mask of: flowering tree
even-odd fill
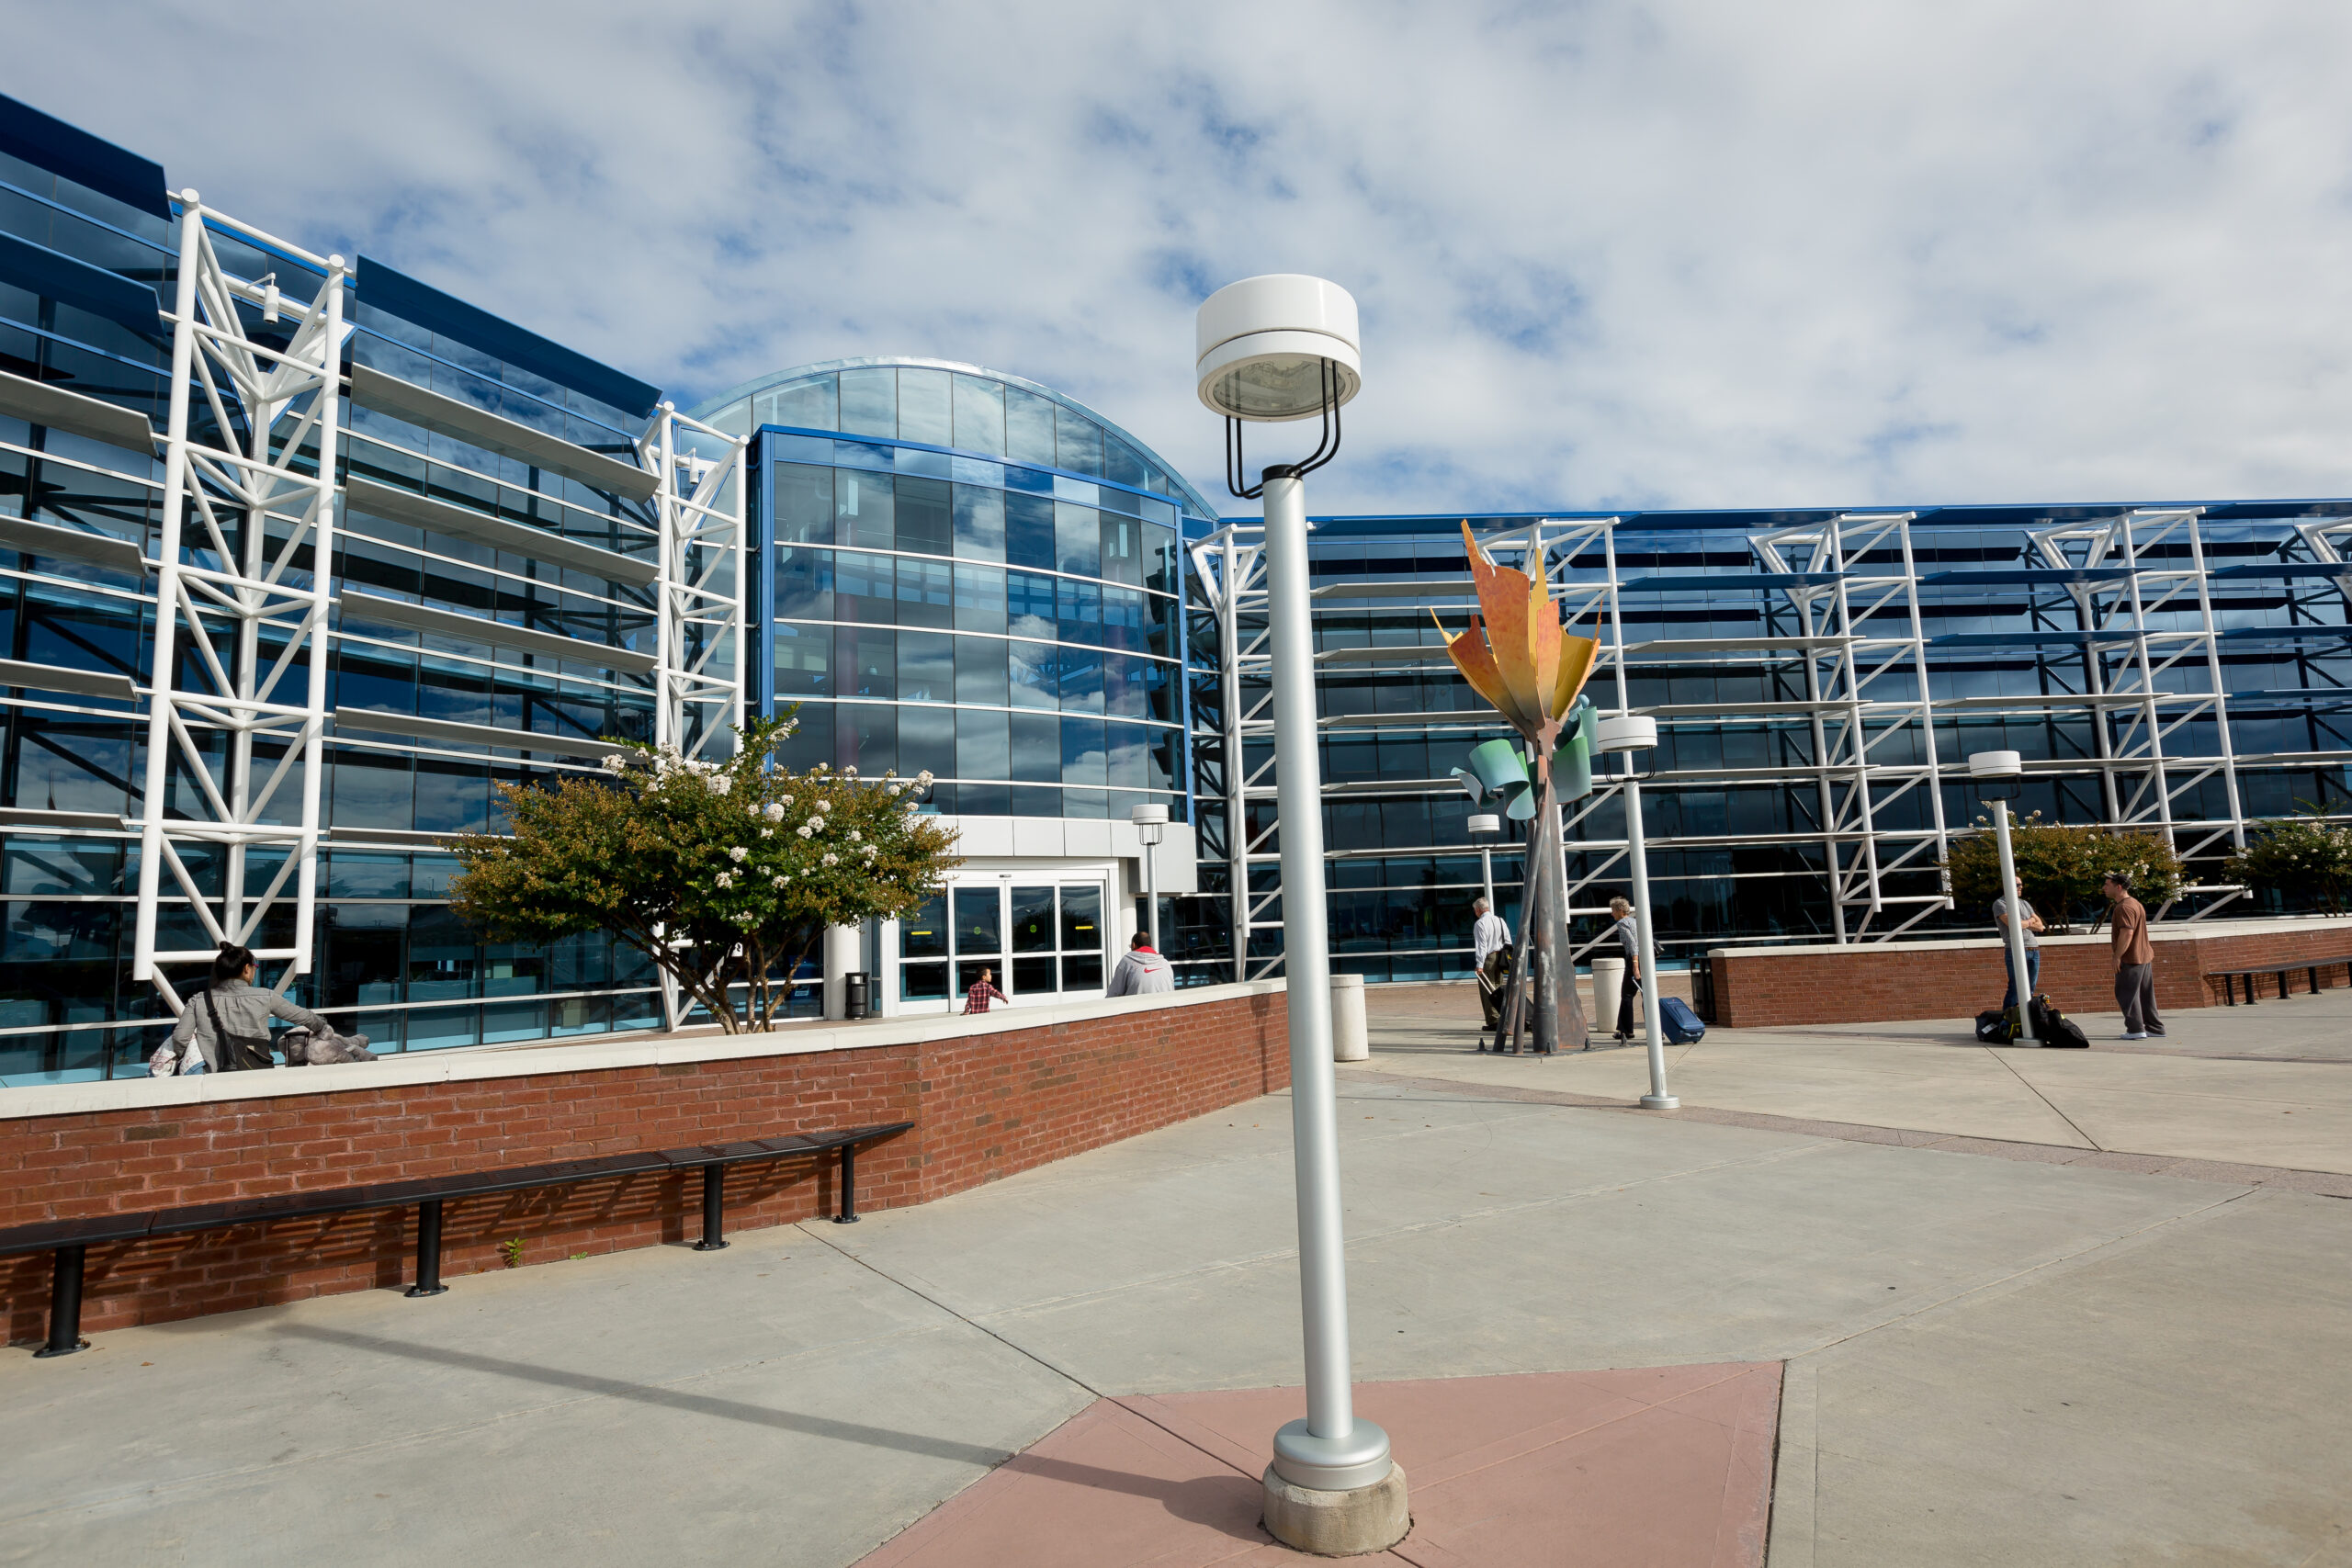
[[[450,888],[453,907],[493,941],[539,942],[604,930],[647,956],[729,1033],[769,1029],[800,964],[817,952],[825,927],[907,915],[939,891],[943,874],[956,865],[951,832],[913,810],[930,778],[865,780],[820,765],[800,775],[771,765],[775,747],[793,728],[791,719],[758,720],[741,729],[739,753],[726,763],[702,763],[641,745],[606,760],[606,778],[571,777],[553,787],[497,786],[513,836],[467,835],[450,843],[462,869]]]
[[[2120,870],[2131,875],[2133,896],[2153,910],[2177,898],[2187,880],[2183,864],[2159,834],[2144,832],[2112,832],[2104,828],[2045,823],[2038,812],[2011,822],[2013,863],[2025,887],[2024,896],[2054,932],[2068,931],[2075,915],[2105,908],[2100,884],[2108,873]],[[2001,896],[1996,839],[1988,818],[1978,818],[1975,831],[1953,838],[1945,863],[1957,905],[1967,914],[1987,911]]]
[[[2305,815],[2256,823],[2256,834],[2245,849],[2235,853],[2225,865],[2225,876],[2287,899],[2308,899],[2335,913],[2352,902],[2352,828],[2332,824],[2317,807],[2309,807]]]

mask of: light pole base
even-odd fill
[[[1652,1095],[1645,1095],[1640,1098],[1639,1103],[1642,1108],[1655,1110],[1675,1110],[1679,1108],[1679,1098],[1670,1095],[1661,1096]]]
[[[1392,1461],[1385,1476],[1371,1483],[1334,1492],[1295,1486],[1270,1466],[1263,1475],[1264,1526],[1276,1540],[1297,1551],[1335,1557],[1383,1551],[1404,1539],[1411,1526],[1405,1472]]]

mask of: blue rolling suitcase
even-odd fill
[[[1706,1026],[1682,998],[1668,996],[1658,999],[1661,1029],[1668,1042],[1679,1044],[1695,1043],[1703,1037]]]

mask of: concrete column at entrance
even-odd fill
[[[834,926],[827,928],[822,942],[823,1015],[827,1021],[840,1021],[845,1018],[845,988],[842,977],[860,967],[863,955],[862,931],[857,926]]]

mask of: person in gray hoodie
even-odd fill
[[[1105,994],[1111,998],[1169,992],[1174,990],[1172,968],[1168,960],[1153,949],[1148,933],[1138,932],[1132,940],[1130,951],[1120,960]]]
[[[215,957],[210,986],[188,998],[165,1050],[177,1058],[178,1071],[192,1071],[194,1065],[187,1058],[188,1047],[193,1043],[206,1070],[215,1073],[233,1065],[221,1034],[240,1037],[266,1047],[270,1039],[268,1019],[275,1017],[311,1031],[315,1035],[334,1036],[333,1027],[322,1017],[286,999],[275,992],[254,986],[258,961],[247,948],[229,944]]]

